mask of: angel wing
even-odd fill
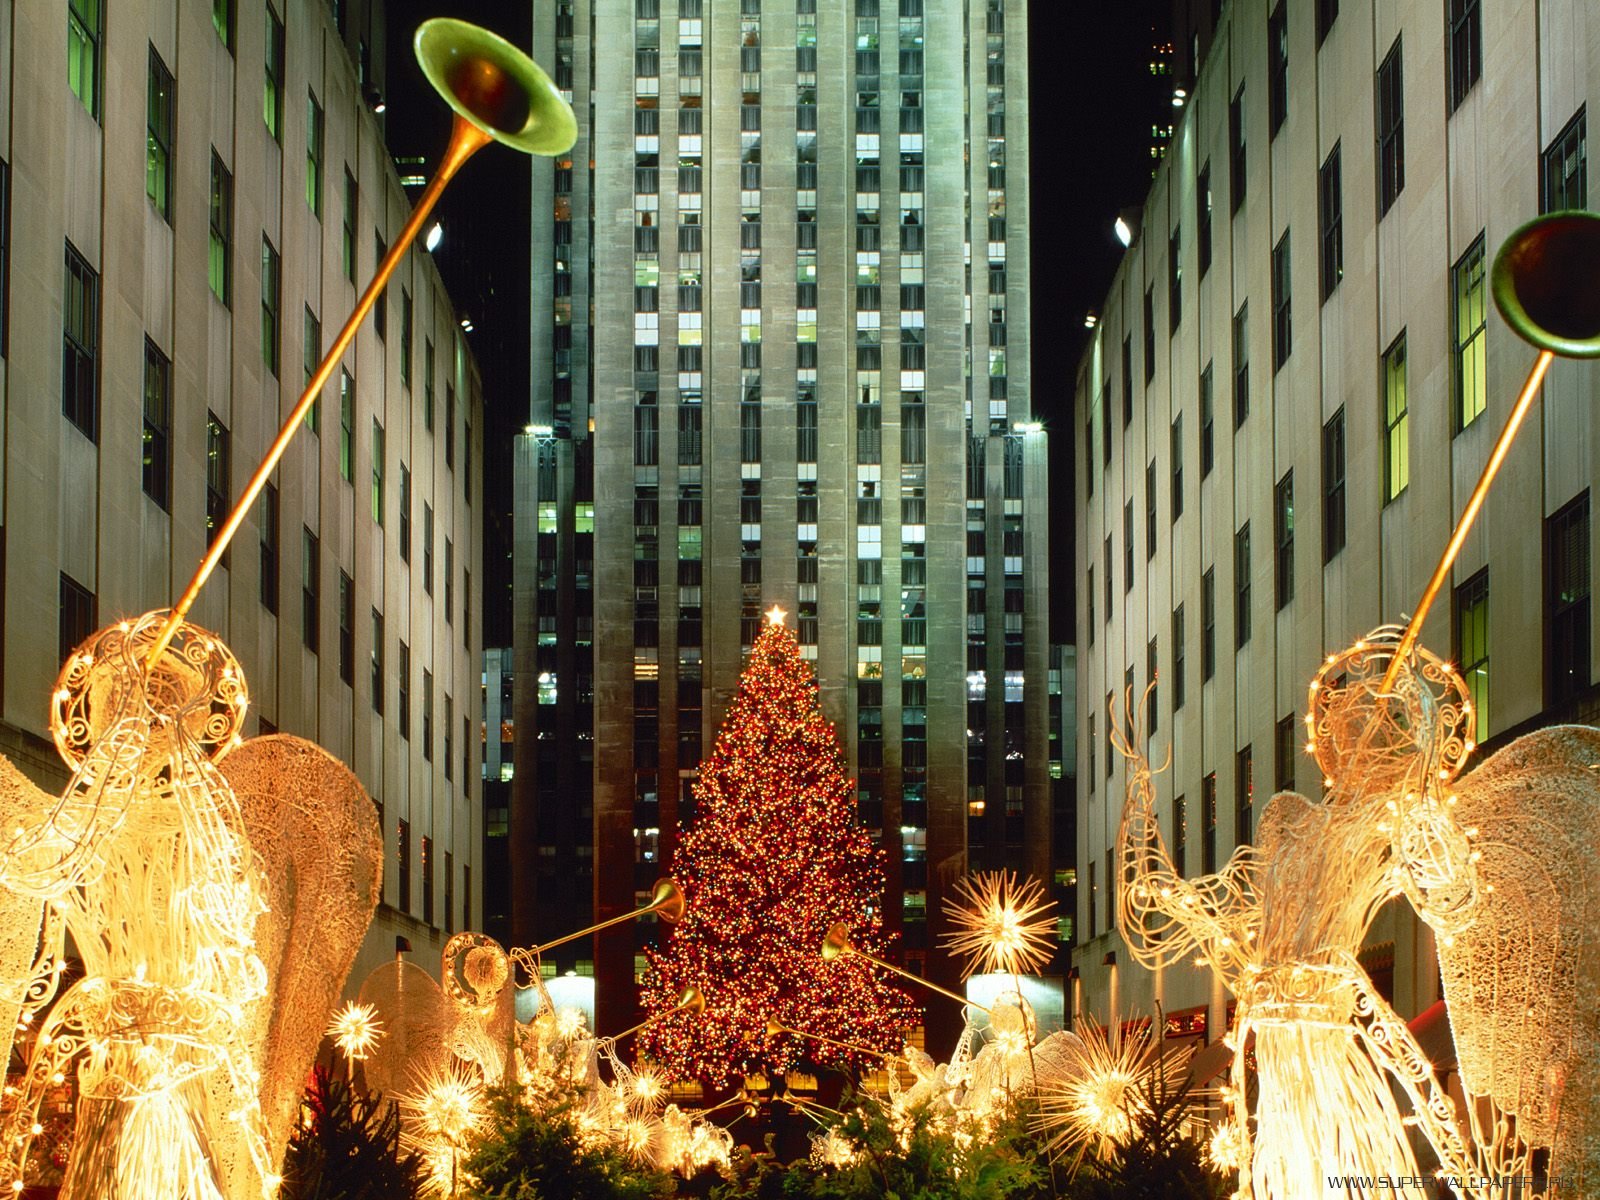
[[[1528,1146],[1552,1148],[1551,1174],[1586,1196],[1600,1180],[1600,929],[1595,922],[1600,895],[1600,729],[1560,725],[1524,736],[1490,757],[1456,784],[1454,814],[1474,853],[1477,895],[1466,922],[1457,921],[1440,939],[1441,970],[1463,1086],[1468,1095],[1487,1098],[1503,1113],[1514,1117],[1516,1136]]]
[[[383,852],[380,827],[373,803],[349,768],[312,743],[286,734],[249,739],[219,764],[239,802],[249,841],[259,859],[268,910],[256,922],[255,943],[268,975],[268,999],[256,1006],[256,1028],[251,1031],[270,1155],[280,1163],[297,1112],[301,1093],[327,1024],[369,926],[380,895]]]
[[[0,1064],[8,1061],[23,1000],[37,974],[36,964],[44,913],[44,902],[41,898],[0,886]],[[0,828],[11,829],[51,811],[58,800],[32,783],[7,759],[0,755]],[[44,947],[52,956],[57,947]]]

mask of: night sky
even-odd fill
[[[1085,339],[1082,315],[1101,304],[1121,250],[1110,231],[1118,209],[1141,203],[1151,178],[1150,125],[1170,118],[1170,81],[1154,81],[1149,73],[1150,47],[1170,21],[1170,0],[1034,0],[1030,22],[1032,154],[1031,204],[1034,409],[1050,432],[1052,479],[1052,639],[1066,641],[1072,637],[1072,470],[1076,460],[1071,406],[1076,367]],[[438,207],[446,237],[434,256],[458,309],[475,323],[469,338],[483,373],[486,411],[485,447],[486,539],[485,639],[488,646],[510,644],[511,438],[527,420],[529,388],[529,174],[527,158],[490,146],[451,185]],[[395,155],[426,155],[430,167],[448,140],[449,111],[420,75],[410,49],[414,27],[429,16],[454,16],[484,25],[525,46],[531,6],[517,0],[389,0],[388,124],[390,145]]]

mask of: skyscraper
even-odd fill
[[[570,159],[534,164],[534,398],[518,454],[517,739],[512,858],[523,874],[514,903],[515,939],[524,944],[633,908],[671,856],[676,827],[693,816],[695,771],[722,718],[765,608],[787,608],[858,777],[860,813],[889,856],[889,912],[912,968],[955,982],[936,946],[943,893],[967,868],[1014,866],[1048,879],[1050,836],[1047,697],[1045,446],[1030,399],[1027,216],[1026,4],[1021,0],[926,4],[917,0],[561,0],[536,14],[532,48],[573,102],[581,130]],[[600,1030],[629,1025],[641,946],[655,931],[646,924],[551,965],[597,972]]]

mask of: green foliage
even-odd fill
[[[803,1160],[781,1169],[770,1156],[741,1156],[736,1179],[712,1192],[713,1200],[1042,1200],[1049,1195],[1049,1172],[1020,1115],[963,1145],[923,1110],[914,1114],[904,1139],[892,1128],[884,1108],[870,1100],[847,1105],[837,1131],[860,1150],[856,1162],[844,1168],[818,1168]]]
[[[399,1110],[376,1097],[354,1095],[343,1076],[319,1065],[303,1102],[310,1119],[292,1131],[284,1166],[283,1200],[411,1200],[420,1195],[424,1180],[423,1168],[417,1157],[399,1150]]]
[[[589,1148],[580,1141],[570,1097],[563,1097],[537,1111],[526,1104],[514,1088],[491,1089],[486,1096],[487,1118],[462,1173],[466,1181],[459,1194],[479,1200],[655,1200],[674,1195],[671,1177],[635,1163],[614,1147]]]

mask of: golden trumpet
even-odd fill
[[[682,892],[675,880],[664,876],[654,884],[651,903],[640,908],[597,923],[543,944],[521,951],[522,955],[537,956],[552,948],[624,922],[637,919],[651,913],[656,913],[669,924],[674,924],[684,913],[686,902]]]
[[[606,1040],[616,1043],[658,1021],[677,1013],[686,1011],[696,1015],[703,1013],[706,1007],[705,997],[698,987],[691,985],[681,992],[678,1003],[672,1008],[658,1013]]]
[[[831,927],[825,936],[820,948],[820,954],[825,961],[832,961],[838,958],[853,954],[884,970],[916,983],[934,992],[986,1013],[991,1010],[965,997],[871,954],[862,951],[850,942],[848,926],[841,922]]]
[[[1503,429],[1464,508],[1440,560],[1392,656],[1379,690],[1386,694],[1416,641],[1429,609],[1442,588],[1493,483],[1555,357],[1600,358],[1600,214],[1573,209],[1546,214],[1521,226],[1501,245],[1491,270],[1491,292],[1503,319],[1518,336],[1540,350]]]
[[[425,75],[455,112],[451,137],[436,171],[404,227],[376,269],[372,279],[241,494],[182,595],[174,605],[152,646],[146,662],[153,667],[178,629],[348,347],[450,180],[473,154],[493,140],[525,153],[554,156],[568,151],[577,139],[575,115],[547,75],[521,50],[489,31],[460,20],[435,19],[424,22],[415,34],[414,49]]]
[[[840,1048],[849,1051],[883,1059],[895,1057],[892,1053],[882,1051],[872,1047],[845,1041],[784,1025],[774,1017],[769,1017],[766,1027],[766,1033],[769,1038],[786,1034]]]

